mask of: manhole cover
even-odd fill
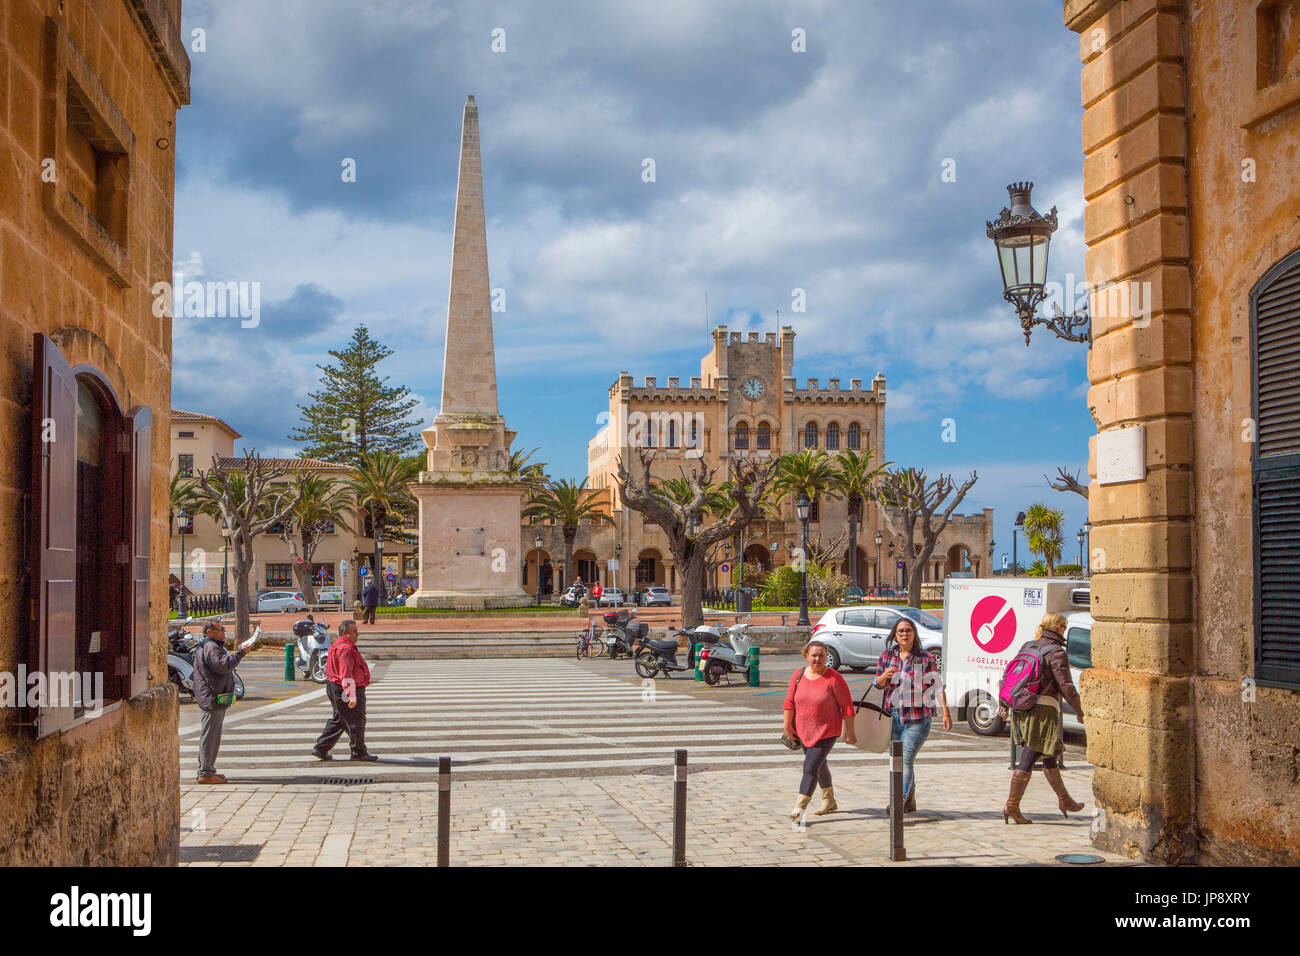
[[[321,781],[323,784],[345,786],[375,784],[375,778],[370,778],[360,777],[354,778],[332,777],[327,777]]]
[[[222,845],[184,846],[180,847],[180,863],[201,862],[238,862],[253,861],[259,854],[263,847],[259,845]]]
[[[1096,855],[1084,853],[1068,853],[1056,855],[1054,859],[1063,863],[1084,865],[1104,862],[1104,858]]]

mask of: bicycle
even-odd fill
[[[577,659],[590,658],[596,658],[602,656],[605,650],[605,645],[602,639],[602,629],[590,622],[589,627],[582,631],[578,632],[577,638],[576,655]]]

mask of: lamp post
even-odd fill
[[[180,538],[180,588],[178,598],[178,616],[183,619],[186,615],[187,602],[186,597],[185,572],[185,549],[184,538],[187,534],[192,533],[192,518],[183,508],[176,514],[177,532]]]
[[[989,576],[994,576],[995,570],[993,566],[994,560],[993,562],[995,551],[996,541],[991,539],[989,545],[988,553],[989,561]]]
[[[375,540],[377,555],[377,566],[375,570],[376,578],[376,586],[378,587],[381,598],[381,603],[387,604],[386,596],[387,586],[384,577],[384,573],[383,550],[384,540],[381,533],[377,530]]]
[[[1086,536],[1084,530],[1080,528],[1077,533],[1077,539],[1079,546],[1079,563],[1082,568],[1084,561],[1084,544]]]
[[[543,543],[542,535],[538,532],[535,536],[534,541],[536,552],[535,562],[536,562],[535,602],[538,607],[541,603],[541,567],[542,563],[541,550]]]
[[[801,494],[796,505],[798,516],[801,526],[801,569],[800,608],[797,626],[809,626],[807,582],[807,532],[810,503],[806,495]]]
[[[352,557],[352,575],[356,583],[355,586],[354,601],[361,599],[362,590],[361,585],[362,577],[360,573],[360,556],[359,547],[354,546]]]
[[[877,590],[881,587],[882,581],[882,567],[881,563],[882,559],[881,551],[883,540],[883,534],[878,530],[873,537],[877,548],[876,583]]]
[[[1090,577],[1090,536],[1092,528],[1090,521],[1085,521],[1083,528],[1083,532],[1085,536],[1084,552],[1081,561],[1085,577]]]
[[[997,220],[986,222],[986,234],[996,245],[1004,290],[1004,298],[1015,307],[1028,346],[1033,325],[1045,326],[1060,338],[1073,342],[1091,344],[1090,318],[1086,308],[1066,316],[1057,304],[1051,319],[1034,315],[1045,297],[1045,286],[1050,239],[1058,224],[1056,206],[1044,217],[1029,203],[1033,182],[1016,182],[1007,186],[1011,208],[1004,207]]]
[[[1019,575],[1017,544],[1017,533],[1023,529],[1025,514],[1023,511],[1017,514],[1013,530],[1012,575]]]
[[[728,568],[724,575],[724,579],[721,587],[725,590],[730,587],[730,553],[731,549],[729,544],[723,544],[724,565]]]
[[[223,520],[221,526],[221,533],[224,541],[222,549],[223,555],[223,568],[221,580],[221,595],[223,611],[225,610],[225,603],[228,598],[229,593],[228,588],[228,557],[229,553],[231,532],[227,521]]]

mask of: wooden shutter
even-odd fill
[[[129,697],[142,693],[149,688],[150,642],[151,502],[152,445],[151,409],[141,406],[126,414],[125,428],[128,452],[127,480],[124,485],[126,513],[125,527],[129,554],[128,590],[126,610],[130,668]]]
[[[46,674],[75,672],[77,463],[77,381],[69,365],[50,338],[36,332],[34,346],[32,457],[33,549],[31,557],[36,588],[28,665]],[[55,732],[73,722],[74,710],[70,702],[64,707],[45,706],[28,713],[36,725],[38,737]]]
[[[1300,688],[1300,250],[1273,267],[1252,293],[1252,359],[1253,409],[1256,428],[1252,467],[1255,562],[1255,677],[1262,681]]]

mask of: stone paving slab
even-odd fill
[[[671,861],[672,777],[657,773],[597,777],[452,782],[451,863],[460,866],[527,865],[669,865]],[[383,782],[370,786],[271,785],[181,788],[182,845],[263,843],[261,855],[248,866],[435,865],[438,792],[435,784]],[[760,770],[699,772],[688,775],[687,859],[691,865],[887,865],[889,846],[887,775],[877,770],[842,769],[835,777],[838,812],[795,825],[785,815],[794,799],[798,775]],[[1047,782],[1037,773],[1021,806],[1032,826],[1003,825],[1001,809],[1010,775],[1003,763],[964,765],[958,770],[918,758],[918,813],[908,817],[904,833],[909,865],[1061,865],[1053,857],[1064,852],[1090,852],[1117,866],[1141,864],[1091,847],[1089,830],[1094,826],[1090,767],[1075,767],[1063,773],[1072,795],[1086,803],[1083,813],[1063,819]]]

